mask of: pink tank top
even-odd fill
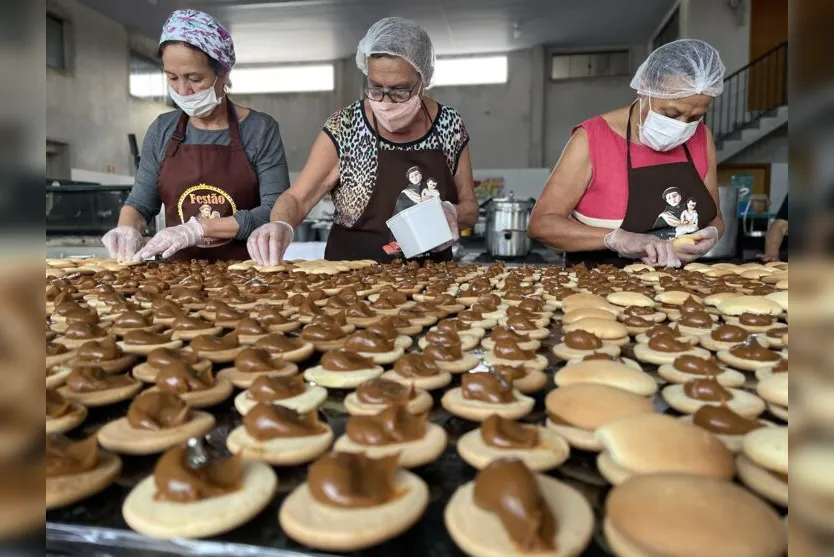
[[[626,140],[612,129],[602,116],[598,115],[581,123],[573,129],[584,128],[588,138],[592,176],[585,192],[573,212],[573,217],[587,225],[609,228],[619,227],[625,215],[629,196],[626,157]],[[667,152],[658,152],[641,145],[631,143],[632,164],[635,168],[687,161],[686,155],[682,146]],[[708,169],[707,138],[706,128],[702,122],[691,139],[686,143],[696,168],[702,179],[706,176]]]

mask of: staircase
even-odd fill
[[[716,99],[705,117],[705,121],[711,130],[716,144],[717,163],[724,162],[788,123],[788,45],[786,41],[753,61],[724,79],[724,93]]]

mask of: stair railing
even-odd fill
[[[705,122],[710,128],[717,143],[729,138],[745,129],[753,126],[762,118],[771,114],[780,107],[788,104],[788,43],[784,42],[758,57],[745,66],[725,78],[723,94],[715,99],[705,117]]]

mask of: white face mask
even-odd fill
[[[185,96],[178,94],[169,84],[169,94],[178,107],[189,116],[199,118],[208,117],[222,101],[223,97],[218,98],[215,91],[215,86],[217,79],[208,89]]]
[[[642,143],[653,150],[663,152],[668,151],[683,144],[693,136],[701,119],[692,122],[686,123],[660,114],[652,110],[649,98],[649,110],[643,123],[639,125],[639,136]],[[640,109],[642,113],[642,97],[640,103]]]

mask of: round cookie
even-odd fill
[[[459,548],[472,557],[503,557],[519,554],[515,545],[509,537],[501,521],[494,513],[482,509],[474,503],[474,480],[458,488],[449,501],[444,512],[444,519],[448,532]],[[535,477],[542,494],[553,514],[557,529],[554,541],[557,551],[545,553],[550,557],[575,557],[581,555],[591,540],[594,522],[593,511],[584,496],[574,488],[556,479],[537,473]],[[540,552],[528,555],[546,555]]]
[[[413,385],[416,389],[420,389],[428,391],[441,389],[449,385],[452,380],[452,375],[446,371],[440,371],[437,375],[422,377],[405,377],[393,370],[382,373],[381,378],[384,379],[394,381],[404,385]]]
[[[676,358],[685,354],[706,358],[710,356],[710,352],[699,347],[692,347],[685,351],[669,352],[664,352],[652,349],[648,343],[638,343],[633,347],[635,357],[640,361],[658,365],[669,364],[673,363]]]
[[[231,367],[220,370],[217,375],[218,380],[221,379],[241,389],[247,389],[259,376],[271,376],[284,377],[296,375],[299,369],[297,364],[289,362],[283,362],[283,365],[277,369],[265,371],[242,371],[234,367]]]
[[[583,350],[569,347],[566,343],[562,342],[553,346],[552,352],[557,358],[568,361],[577,360],[593,354],[607,354],[613,357],[618,357],[622,351],[618,345],[605,343],[600,347],[595,349]]]
[[[683,372],[675,368],[673,364],[664,364],[658,367],[658,375],[670,383],[683,384],[691,380],[702,376],[692,374]],[[723,368],[720,374],[716,375],[715,378],[721,386],[734,388],[741,387],[747,382],[745,375],[735,370],[728,368]]]
[[[345,371],[329,371],[319,365],[307,369],[304,373],[305,380],[327,388],[342,389],[349,389],[354,388],[368,380],[381,376],[384,370],[382,366],[378,365],[368,369],[363,370]]]
[[[45,424],[45,432],[47,435],[64,433],[73,429],[82,423],[86,418],[88,413],[86,408],[82,405],[77,403],[70,403],[71,410],[64,415],[57,418],[53,418],[47,417]]]
[[[147,455],[163,452],[173,446],[184,442],[191,437],[201,437],[213,429],[215,425],[215,419],[212,414],[200,411],[191,411],[189,421],[179,426],[156,430],[139,429],[131,426],[126,417],[120,418],[105,425],[98,431],[98,440],[102,447],[115,453],[131,455]]]
[[[383,404],[372,404],[366,403],[360,400],[355,391],[347,395],[344,400],[344,405],[347,412],[351,415],[373,415],[378,413],[385,409],[389,405]],[[433,398],[425,390],[419,389],[415,389],[415,394],[414,398],[410,399],[406,406],[409,411],[414,414],[422,414],[429,411],[433,405]]]
[[[531,370],[544,370],[549,365],[546,357],[542,355],[538,354],[531,360],[511,360],[500,358],[491,351],[486,353],[484,360],[487,365],[494,366],[503,365],[517,367],[524,367]]]
[[[333,450],[341,452],[364,453],[371,458],[377,459],[394,454],[399,454],[399,466],[406,468],[415,468],[435,461],[445,450],[447,443],[447,434],[443,428],[427,421],[425,437],[414,441],[374,446],[357,443],[344,434],[334,443]]]
[[[142,390],[143,384],[131,378],[132,382],[126,385],[113,388],[89,392],[75,392],[70,390],[68,386],[64,386],[57,389],[62,396],[69,401],[81,404],[89,408],[108,405],[120,402],[131,398]]]
[[[94,469],[77,474],[49,477],[45,477],[45,506],[46,510],[69,506],[103,490],[115,481],[122,469],[122,460],[116,455],[99,450],[98,455],[99,461]]]
[[[327,430],[317,435],[294,437],[283,437],[262,441],[257,440],[247,433],[243,425],[232,430],[227,437],[226,444],[230,452],[234,454],[242,453],[244,458],[262,461],[272,466],[292,466],[310,462],[328,451],[333,441],[333,432],[327,424],[322,424]]]
[[[557,386],[562,387],[583,383],[590,383],[601,384],[619,388],[641,396],[653,396],[657,390],[657,383],[651,375],[618,362],[603,360],[585,360],[576,364],[565,366],[554,375],[554,381]]]
[[[720,402],[710,402],[694,399],[686,395],[683,384],[673,384],[662,388],[661,395],[664,401],[672,408],[684,414],[693,414],[704,405],[720,405]],[[742,389],[726,388],[734,397],[725,403],[732,411],[746,418],[755,418],[765,411],[765,403],[758,397]]]
[[[242,464],[242,484],[240,489],[232,493],[188,503],[182,503],[157,500],[155,496],[157,490],[153,474],[143,480],[127,495],[122,508],[124,520],[133,530],[154,538],[198,538],[214,536],[233,529],[247,522],[259,513],[271,502],[278,483],[275,473],[269,465],[255,460],[244,460]]]
[[[328,394],[326,389],[317,385],[308,384],[305,392],[297,396],[269,401],[270,404],[288,407],[300,413],[305,413],[315,409],[322,405],[327,398]],[[235,397],[234,402],[234,406],[241,415],[245,415],[257,402],[249,397],[249,390],[244,390]]]
[[[512,457],[520,459],[534,472],[545,471],[558,467],[567,460],[570,454],[570,447],[565,439],[557,432],[541,426],[529,425],[536,428],[539,436],[539,442],[537,446],[531,449],[523,448],[500,448],[486,444],[482,438],[480,429],[473,430],[461,436],[456,445],[458,453],[462,459],[470,465],[479,470],[485,467],[491,462],[498,459]]]
[[[279,512],[279,521],[282,529],[292,539],[304,545],[330,551],[352,551],[374,546],[407,530],[420,519],[429,502],[429,490],[425,482],[415,474],[402,469],[396,471],[395,482],[400,496],[383,505],[361,508],[340,508],[320,503],[312,495],[306,482],[291,492],[284,501]]]
[[[493,414],[509,419],[518,419],[525,416],[531,412],[535,403],[534,399],[522,394],[516,390],[512,391],[516,402],[504,404],[496,404],[473,400],[464,399],[460,386],[447,391],[440,400],[444,409],[457,416],[468,420],[480,422]]]

